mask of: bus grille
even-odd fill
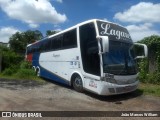
[[[137,87],[137,85],[132,86],[120,87],[116,88],[116,93],[120,93],[129,92],[135,90]]]

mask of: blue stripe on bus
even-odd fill
[[[55,73],[48,72],[50,71],[43,69],[45,68],[40,67],[40,76],[41,76],[50,80],[52,80],[66,85],[69,85],[69,81],[66,80],[57,75],[53,74]]]
[[[39,63],[39,61],[40,53],[34,53],[32,57],[32,65],[35,66],[40,66]]]
[[[37,67],[38,65],[40,68],[40,76],[54,81],[64,84],[69,85],[69,81],[66,80],[57,75],[56,75],[53,73],[47,70],[40,66],[39,61],[40,53],[34,53],[32,59],[32,65]]]

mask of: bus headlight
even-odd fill
[[[117,83],[115,79],[114,80],[114,75],[113,74],[105,73],[104,74],[104,78],[103,76],[102,80],[110,83]]]
[[[110,79],[106,78],[105,81],[111,83],[117,83],[115,79]]]

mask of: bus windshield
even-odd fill
[[[134,59],[134,55],[133,48],[132,50],[133,44],[131,43],[127,43],[119,41],[115,41],[111,40],[109,42],[109,52],[107,52],[104,54],[103,55],[103,65],[104,73],[109,73],[117,75],[133,75],[137,73],[136,67],[136,63]]]

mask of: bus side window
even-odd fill
[[[63,39],[62,35],[58,35],[60,36],[57,36],[53,38],[51,38],[51,49],[54,50],[60,50],[62,47],[62,37]]]
[[[40,52],[44,52],[44,45],[43,41],[41,41],[39,46],[39,50]]]
[[[63,39],[63,49],[72,48],[77,47],[77,42],[76,29],[69,31],[65,33],[64,32]]]
[[[49,39],[45,41],[45,47],[44,45],[45,48],[46,53],[48,51],[50,51],[51,47],[51,40]]]

